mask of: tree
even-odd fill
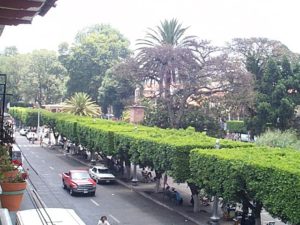
[[[29,72],[24,79],[24,83],[22,91],[24,95],[23,97],[26,101],[37,102],[41,105],[46,103],[55,103],[60,102],[64,94],[64,88],[66,77],[66,72],[64,68],[60,63],[55,52],[46,50],[36,50],[30,55]]]
[[[129,105],[133,103],[132,101],[134,96],[135,84],[132,80],[128,79],[124,79],[124,76],[116,76],[115,68],[111,70],[108,70],[104,78],[101,86],[99,89],[99,100],[98,100],[102,108],[102,112],[104,113],[108,113],[108,108],[111,106],[113,110],[114,114],[114,116],[118,118],[121,116],[124,109],[126,105]]]
[[[251,118],[247,119],[248,127],[251,131],[252,135],[255,133],[259,134],[265,130],[268,124],[273,127],[277,127],[282,129],[286,129],[291,121],[295,103],[299,100],[295,100],[296,93],[299,87],[297,80],[298,73],[293,71],[291,68],[291,64],[297,64],[299,61],[299,55],[293,53],[284,45],[281,42],[264,38],[250,38],[248,39],[236,38],[227,46],[230,53],[238,56],[242,61],[246,69],[252,74],[255,81],[253,86],[256,93],[253,99],[253,104],[248,104],[246,108]]]
[[[78,92],[79,93],[75,93],[70,99],[66,100],[66,101],[63,106],[63,111],[69,113],[82,116],[98,116],[100,113],[100,108],[86,93]]]
[[[277,62],[272,59],[269,60],[264,71],[262,78],[260,83],[256,85],[258,94],[257,95],[255,105],[255,113],[253,117],[249,119],[249,124],[257,133],[261,133],[265,131],[266,127],[278,128],[281,130],[285,130],[291,127],[293,119],[295,115],[295,107],[297,106],[297,102],[300,96],[300,87],[298,77],[298,75],[294,73],[291,67],[290,63],[286,57],[280,61]]]
[[[70,48],[65,44],[60,45],[60,62],[67,68],[70,78],[67,83],[67,95],[70,96],[76,92],[85,92],[95,101],[97,101],[98,95],[98,90],[100,87],[107,70],[126,57],[129,53],[128,47],[129,43],[120,32],[107,25],[97,25],[90,27],[88,27],[78,33],[73,44]]]
[[[137,44],[149,47],[154,47],[158,46],[169,45],[175,47],[180,45],[184,45],[191,37],[185,37],[184,39],[184,35],[188,27],[182,27],[182,24],[178,23],[177,19],[172,19],[169,21],[167,20],[161,21],[160,26],[158,26],[154,29],[149,28],[149,30],[146,35],[145,39],[139,39],[139,43]]]
[[[30,56],[30,54],[10,54],[8,55],[1,55],[0,58],[0,69],[1,73],[3,73],[7,74],[7,87],[8,93],[12,94],[12,96],[8,96],[8,101],[6,102],[10,102],[13,104],[20,101],[24,100],[23,98],[24,94],[22,90],[24,89],[24,81],[26,78],[29,72]]]

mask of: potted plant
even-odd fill
[[[23,194],[26,189],[27,184],[26,180],[28,176],[28,173],[19,171],[15,177],[4,178],[0,184],[2,189],[1,202],[2,208],[6,208],[10,211],[16,211],[19,209],[23,196]]]
[[[5,179],[4,180],[9,178],[14,177],[17,175],[18,171],[17,167],[12,163],[8,155],[7,154],[5,155],[0,156],[0,172],[3,176],[3,178],[1,180]]]

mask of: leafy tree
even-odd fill
[[[69,113],[76,115],[85,116],[98,116],[100,113],[100,108],[86,93],[78,92],[79,93],[75,93],[70,99],[66,100],[66,101],[63,106],[63,111]]]
[[[65,69],[58,60],[56,53],[52,51],[44,50],[36,50],[31,53],[30,58],[29,69],[28,73],[24,79],[24,83],[22,88],[23,98],[26,101],[37,102],[41,105],[45,103],[56,103],[61,101],[64,94],[65,87],[66,73]]]
[[[112,70],[108,70],[103,80],[102,85],[99,89],[99,102],[102,108],[102,113],[107,113],[110,106],[112,107],[114,114],[114,116],[118,118],[121,116],[124,109],[126,105],[130,105],[132,100],[134,96],[135,83],[131,80],[127,79],[123,76],[116,76],[115,71],[113,68]]]
[[[7,93],[13,94],[11,95],[13,96],[8,96],[7,100],[13,104],[20,101],[24,100],[23,97],[24,95],[22,90],[24,89],[24,81],[27,77],[29,72],[30,56],[29,54],[9,54],[7,55],[0,55],[0,69],[1,73],[7,74]]]
[[[297,69],[293,70],[291,64],[299,63],[299,55],[293,53],[284,45],[280,42],[263,38],[248,38],[250,39],[235,38],[228,46],[229,51],[238,56],[242,61],[246,69],[253,74],[254,80],[254,90],[256,93],[252,99],[254,104],[248,104],[246,109],[249,113],[250,117],[247,121],[248,127],[251,131],[252,135],[255,133],[260,133],[264,131],[267,126],[277,127],[281,129],[286,129],[291,126],[291,122],[293,118],[295,106],[299,103],[297,92],[299,93],[299,74]]]
[[[67,68],[70,78],[67,83],[67,95],[70,96],[76,92],[85,92],[95,101],[97,101],[98,95],[98,90],[100,87],[107,70],[124,58],[130,53],[128,49],[129,43],[120,32],[107,25],[96,25],[94,26],[88,27],[78,33],[73,44],[70,48],[65,43],[61,44],[59,50],[61,63]]]
[[[249,119],[249,126],[257,132],[255,133],[261,133],[268,127],[275,127],[280,129],[285,130],[291,127],[295,114],[295,109],[300,95],[299,91],[300,87],[298,79],[298,75],[294,73],[289,62],[287,58],[284,58],[283,60],[276,62],[274,60],[270,59],[266,66],[264,73],[261,79],[261,82],[256,84],[256,88],[258,93],[256,98],[255,107],[256,108],[255,113],[253,117]]]

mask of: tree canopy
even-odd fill
[[[79,32],[75,37],[75,41],[71,47],[65,44],[60,45],[60,61],[66,68],[70,77],[67,83],[67,96],[71,96],[74,92],[86,92],[94,101],[98,101],[98,92],[107,70],[111,68],[123,59],[127,57],[130,52],[128,48],[129,46],[129,42],[120,32],[108,25],[93,25],[95,26],[88,27]]]

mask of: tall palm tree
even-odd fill
[[[65,112],[81,116],[96,116],[100,114],[100,107],[90,98],[88,94],[81,92],[76,92],[73,96],[64,103],[63,110]]]
[[[185,36],[185,33],[188,27],[183,27],[182,24],[178,23],[177,19],[172,19],[169,21],[165,20],[158,26],[154,29],[149,28],[149,30],[146,34],[145,39],[139,39],[137,44],[142,47],[139,48],[140,51],[137,56],[137,60],[142,68],[147,69],[147,74],[149,74],[149,81],[157,82],[159,89],[159,93],[158,97],[162,99],[166,103],[169,113],[171,127],[174,123],[174,113],[173,98],[170,87],[179,85],[181,78],[184,74],[178,70],[178,64],[183,61],[189,56],[190,58],[192,52],[191,47],[194,42],[195,36]]]
[[[182,24],[178,23],[177,19],[172,19],[169,21],[167,20],[161,21],[160,26],[156,26],[156,29],[149,28],[149,30],[146,34],[146,35],[145,39],[139,39],[138,41],[138,45],[141,45],[145,47],[151,47],[167,45],[175,47],[178,46],[184,45],[194,36],[190,36],[184,37],[184,35],[188,27],[182,27]]]

